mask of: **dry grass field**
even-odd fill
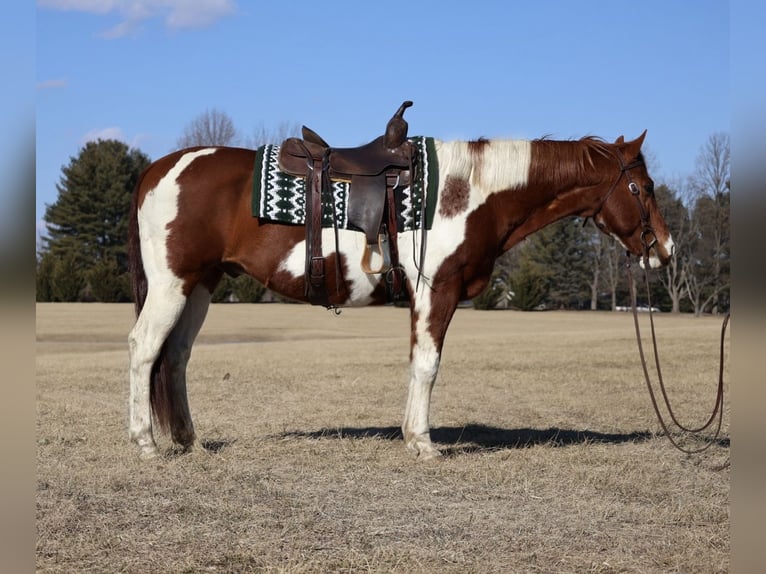
[[[217,572],[583,573],[588,572],[693,573],[729,571],[729,411],[727,402],[721,441],[702,455],[687,458],[660,435],[642,377],[629,314],[573,312],[518,313],[459,310],[449,331],[432,405],[432,436],[447,456],[435,463],[416,463],[403,447],[400,432],[408,378],[409,311],[395,308],[347,309],[338,317],[320,308],[288,305],[213,305],[193,352],[189,373],[190,402],[198,433],[208,450],[184,455],[172,449],[168,436],[159,437],[165,458],[143,463],[127,439],[127,334],[133,324],[132,305],[37,304],[37,563],[38,572],[178,573]],[[714,399],[720,319],[664,315],[656,317],[664,374],[683,422],[696,423],[706,419]]]

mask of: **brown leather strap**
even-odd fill
[[[312,168],[308,173],[306,186],[306,295],[312,304],[328,306],[328,296],[325,279],[325,260],[322,253],[322,205],[321,196],[323,171],[321,161],[314,161]]]
[[[385,275],[389,301],[396,302],[407,298],[404,289],[403,270],[399,264],[398,239],[397,212],[395,194],[396,185],[402,185],[406,183],[400,180],[391,185],[387,185],[386,189],[387,195],[387,217],[385,223],[388,232],[392,267]],[[408,180],[405,185],[410,185]]]

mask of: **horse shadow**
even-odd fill
[[[480,424],[471,424],[463,426],[448,426],[431,428],[431,437],[434,443],[438,443],[443,455],[448,456],[478,452],[527,448],[539,445],[544,445],[558,448],[580,444],[593,443],[617,444],[644,441],[654,438],[656,434],[646,431],[637,431],[621,433],[607,433],[585,430],[581,431],[557,428],[539,429],[526,428],[510,429]],[[358,427],[327,428],[314,431],[291,431],[280,434],[280,438],[338,439],[358,439],[373,438],[400,442],[403,438],[400,427]]]
[[[557,448],[593,443],[614,445],[647,441],[662,436],[648,431],[640,431],[609,433],[587,430],[575,430],[552,427],[545,429],[522,428],[510,429],[480,424],[469,424],[464,426],[446,426],[431,428],[431,437],[433,442],[438,444],[443,455],[448,457],[466,454],[513,449],[523,449],[541,445]],[[292,438],[303,439],[379,439],[391,441],[403,441],[403,436],[400,428],[395,426],[381,427],[353,427],[325,428],[313,431],[287,431],[270,437],[280,439]],[[202,440],[202,446],[209,453],[216,455],[237,441],[225,439],[221,440]],[[715,445],[726,448],[730,447],[730,438],[721,437],[713,441]]]

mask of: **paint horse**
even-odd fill
[[[420,256],[422,237],[417,230],[398,233],[399,261],[404,270],[411,311],[410,381],[402,429],[405,446],[422,460],[441,456],[429,437],[430,401],[447,330],[459,301],[476,297],[487,285],[497,257],[540,228],[568,216],[591,217],[600,230],[614,237],[631,254],[643,256],[642,263],[656,268],[667,264],[675,248],[653,194],[653,185],[641,153],[645,132],[635,140],[609,143],[591,136],[576,141],[528,140],[435,141],[439,172],[436,205],[422,260]],[[223,274],[249,274],[270,289],[286,297],[305,302],[305,227],[271,222],[251,216],[255,150],[225,147],[197,147],[171,153],[150,165],[142,175],[133,196],[129,230],[129,252],[137,320],[129,336],[130,358],[130,439],[138,445],[142,457],[150,458],[160,454],[153,434],[153,422],[170,433],[174,442],[188,449],[198,444],[187,399],[186,368],[195,338],[204,321],[212,293]],[[359,266],[366,244],[364,233],[340,229],[337,245],[332,228],[321,231],[330,306],[364,306],[388,302],[384,275],[364,273]]]

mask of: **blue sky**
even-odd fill
[[[416,103],[407,113],[411,134],[431,135],[443,139],[556,137],[561,139],[596,135],[612,140],[622,134],[632,139],[648,128],[646,143],[655,162],[655,179],[683,177],[692,173],[699,150],[711,133],[730,130],[730,4],[719,0],[644,0],[638,3],[615,0],[513,2],[509,1],[404,1],[370,2],[325,0],[320,10],[316,1],[254,2],[227,0],[38,0],[36,7],[36,216],[39,231],[46,204],[55,202],[61,170],[89,139],[114,137],[157,159],[174,148],[185,126],[210,107],[226,112],[243,135],[251,136],[257,128],[276,129],[280,123],[307,124],[336,146],[358,145],[381,133],[387,119],[405,98]]]

